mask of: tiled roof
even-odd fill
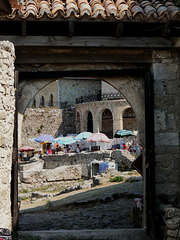
[[[21,17],[22,18],[27,18],[30,16],[37,18],[42,18],[43,16],[47,16],[50,18],[62,17],[65,18],[71,17],[82,18],[86,17],[93,18],[100,18],[107,19],[113,17],[118,20],[128,20],[126,19],[149,21],[153,20],[157,21],[180,20],[180,8],[176,6],[175,2],[172,0],[164,0],[162,1],[156,0],[95,0],[34,0],[9,0],[11,4],[12,8],[12,12],[9,18]]]

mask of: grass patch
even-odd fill
[[[20,198],[22,199],[20,200],[26,200],[30,198],[31,197],[27,197],[25,196]]]
[[[108,180],[111,182],[120,182],[124,180],[124,177],[120,176],[116,176],[111,178]]]
[[[20,193],[26,193],[30,192],[26,189],[22,189],[24,190],[20,191]]]

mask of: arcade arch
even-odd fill
[[[102,132],[106,134],[109,138],[113,138],[113,117],[112,112],[108,109],[106,108],[102,113]]]

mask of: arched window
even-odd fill
[[[102,114],[102,132],[108,136],[109,138],[113,138],[113,117],[111,111],[109,109],[105,109]]]
[[[45,100],[43,95],[41,98],[41,102],[40,106],[45,107]]]
[[[130,130],[135,130],[136,132],[137,128],[137,127],[135,115],[132,109],[133,108],[130,108],[126,109],[123,115],[123,129]]]
[[[89,110],[87,118],[87,131],[89,132],[93,132],[93,117],[91,112]]]
[[[53,94],[51,94],[50,97],[50,106],[53,107]]]

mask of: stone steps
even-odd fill
[[[64,230],[44,231],[19,231],[18,234],[18,240],[30,239],[33,240],[150,240],[150,239],[147,235],[145,230],[143,229],[95,229],[97,230],[92,229],[94,230]]]

